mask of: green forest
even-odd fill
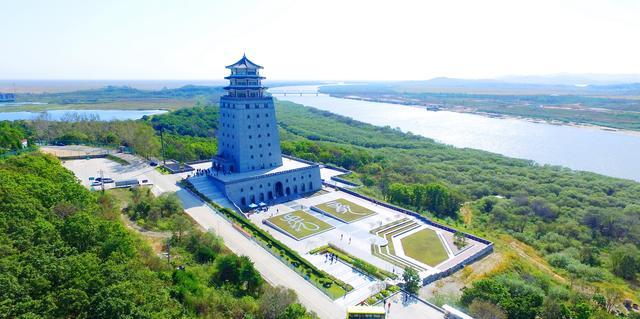
[[[299,304],[293,291],[266,284],[247,257],[231,254],[219,237],[210,232],[203,232],[193,227],[187,227],[170,238],[173,259],[170,263],[158,257],[138,234],[127,229],[120,220],[120,206],[110,193],[90,192],[78,183],[73,173],[62,167],[59,160],[51,156],[33,152],[0,159],[0,288],[0,318],[270,318],[277,319],[314,318]],[[161,198],[148,210],[144,209],[144,194],[139,195],[138,206],[128,208],[130,214],[164,214],[179,211],[172,199]]]
[[[462,294],[441,297],[472,312],[490,311],[498,318],[612,318],[626,314],[623,304],[626,299],[638,303],[640,260],[640,183],[510,158],[477,150],[456,148],[437,143],[430,139],[398,131],[389,127],[377,127],[326,112],[287,102],[277,102],[277,113],[284,153],[315,161],[337,165],[353,171],[347,178],[361,185],[358,191],[419,212],[438,221],[494,241],[499,261],[481,274],[469,274],[466,269],[461,272],[467,279]],[[167,157],[183,161],[209,158],[216,150],[215,134],[218,110],[217,106],[198,106],[136,121],[109,122],[85,121],[52,122],[36,121],[26,123],[29,139],[59,143],[80,143],[105,145],[110,147],[127,146],[143,156],[160,157],[160,132],[164,138]]]

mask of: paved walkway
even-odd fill
[[[323,293],[273,256],[255,243],[245,237],[220,216],[196,197],[187,191],[181,189],[177,193],[183,203],[186,212],[197,222],[205,228],[213,230],[224,239],[225,245],[235,253],[239,255],[246,255],[253,261],[256,268],[267,281],[273,285],[280,285],[295,290],[301,303],[310,310],[315,312],[322,319],[344,318],[347,309],[334,302]]]
[[[361,273],[344,263],[340,261],[331,262],[327,260],[324,254],[318,255],[305,254],[303,257],[311,262],[319,268],[333,275],[339,279],[352,285],[354,289],[342,298],[335,301],[337,303],[346,308],[346,307],[358,304],[373,294],[378,292],[381,288],[380,282]]]
[[[405,300],[405,294],[402,292],[392,296],[385,301],[385,309],[387,309],[387,319],[421,318],[430,319],[445,319],[445,314],[439,310],[413,297],[409,297],[409,299]],[[391,305],[389,308],[389,302]]]

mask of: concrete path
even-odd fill
[[[267,281],[273,285],[280,285],[295,290],[301,303],[310,310],[314,312],[321,318],[331,319],[336,318],[345,318],[346,309],[334,302],[323,293],[275,257],[237,231],[233,226],[212,209],[186,190],[182,189],[176,192],[184,204],[185,212],[206,229],[210,229],[223,238],[226,246],[238,255],[247,255],[254,263],[255,267]]]
[[[331,262],[327,260],[324,254],[318,255],[305,254],[303,257],[311,262],[319,268],[333,275],[337,278],[352,285],[354,289],[343,297],[335,301],[337,303],[346,308],[346,307],[358,304],[367,298],[371,295],[380,291],[384,284],[357,271],[356,271],[350,266],[340,261]]]
[[[387,319],[421,318],[430,319],[444,319],[445,315],[443,311],[436,308],[416,298],[412,297],[405,299],[405,292],[401,292],[394,295],[385,301],[385,309],[387,309]],[[382,302],[378,305],[382,306]]]

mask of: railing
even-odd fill
[[[337,182],[354,187],[358,187],[363,185],[361,185],[356,183],[339,177],[337,176],[332,176],[331,179]]]
[[[352,171],[339,167],[329,164],[322,164],[322,166],[333,170],[339,171],[345,174],[347,174],[352,173]]]
[[[234,184],[251,180],[260,179],[267,177],[283,174],[300,171],[309,169],[313,167],[318,167],[319,165],[317,164],[312,166],[302,167],[284,171],[265,174],[253,176],[248,177],[235,180],[234,180],[229,183],[223,180],[218,178],[215,176],[209,175],[213,178],[225,184]]]

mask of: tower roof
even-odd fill
[[[237,68],[256,69],[262,69],[263,67],[254,63],[247,58],[243,53],[243,57],[238,61],[233,64],[226,66],[226,68]]]

